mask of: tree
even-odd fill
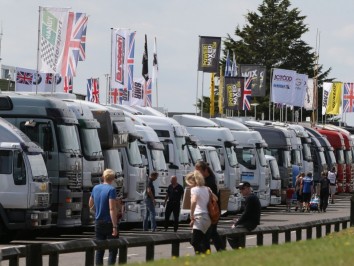
[[[262,4],[258,7],[258,12],[250,12],[244,16],[247,22],[242,28],[236,27],[235,34],[238,39],[234,40],[229,34],[224,42],[225,48],[225,55],[227,50],[234,51],[239,64],[257,64],[264,65],[268,71],[266,85],[267,83],[266,98],[257,97],[256,101],[261,104],[257,108],[257,112],[264,112],[266,117],[268,114],[270,85],[270,70],[273,68],[291,69],[303,74],[307,74],[310,78],[314,77],[314,71],[316,63],[316,55],[314,49],[301,39],[303,34],[309,31],[307,26],[304,22],[306,16],[301,16],[300,11],[296,8],[290,9],[290,0],[264,0]],[[325,81],[331,69],[322,72],[322,66],[318,66],[318,81]]]

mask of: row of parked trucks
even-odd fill
[[[93,187],[101,182],[103,169],[110,168],[116,172],[115,186],[119,197],[123,199],[124,205],[122,223],[141,222],[145,209],[143,197],[149,174],[156,170],[160,176],[154,183],[156,191],[156,220],[164,220],[164,200],[171,175],[177,176],[178,182],[184,185],[184,178],[188,172],[193,171],[197,160],[205,160],[214,171],[219,189],[227,194],[225,211],[236,212],[240,210],[243,199],[236,186],[243,181],[250,182],[263,207],[280,204],[285,201],[285,191],[289,184],[294,184],[298,172],[313,172],[315,182],[319,181],[321,171],[325,171],[335,166],[338,172],[338,192],[351,192],[353,188],[353,144],[349,131],[330,125],[317,125],[313,128],[306,125],[278,123],[267,121],[240,121],[236,118],[217,118],[209,119],[193,115],[176,115],[168,117],[151,108],[133,107],[118,105],[106,106],[76,99],[73,94],[38,94],[12,93],[0,93],[0,238],[2,242],[11,240],[12,230],[56,227],[65,228],[92,226],[94,218],[88,206],[89,197]],[[188,211],[181,211],[180,220],[188,220]]]

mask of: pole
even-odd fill
[[[270,119],[271,115],[271,107],[272,91],[272,80],[273,72],[273,68],[271,69],[270,78],[270,90],[269,105],[269,120],[272,120]],[[273,105],[273,122],[274,120],[274,103]]]
[[[204,93],[203,91],[204,89],[204,72],[202,72],[202,88],[201,103],[201,116],[203,116],[204,99],[203,97]]]
[[[38,80],[39,68],[39,63],[40,49],[39,44],[40,46],[40,31],[41,15],[41,7],[39,7],[39,11],[38,26],[38,30],[37,47],[37,59],[36,72],[37,78]],[[36,82],[36,95],[38,91],[38,82]]]
[[[113,28],[111,28],[111,48],[110,65],[110,75],[108,74],[105,75],[106,77],[109,82],[108,87],[106,84],[106,105],[111,104],[110,101],[109,93],[111,88],[111,84],[112,80],[111,79],[113,75],[113,68],[112,70],[113,64],[113,57],[112,59],[113,51]],[[111,77],[110,78],[109,81],[107,76]]]
[[[198,71],[199,66],[199,62],[200,48],[200,44],[198,44],[198,53],[197,68],[197,79],[196,94],[196,102],[195,107],[196,105],[196,110],[195,115],[197,115],[198,111],[198,94],[199,78],[199,69]],[[199,38],[200,40],[200,35]],[[202,106],[201,109],[202,111]],[[202,104],[202,101],[201,102]]]

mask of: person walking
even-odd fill
[[[326,209],[328,205],[328,202],[330,190],[330,181],[328,178],[327,173],[323,171],[321,174],[320,185],[320,211],[326,212]]]
[[[205,183],[205,186],[209,187],[214,194],[218,196],[219,209],[221,210],[220,201],[220,196],[215,175],[209,165],[204,161],[201,161],[201,160],[196,163],[195,168],[197,170],[203,175]],[[215,248],[217,251],[221,251],[226,249],[217,230],[217,224],[212,224],[207,234],[208,241],[207,242],[207,249],[211,250],[210,249],[210,239],[211,239],[213,243]]]
[[[336,183],[337,185],[336,178],[337,174],[336,169],[337,168],[333,167],[332,168],[328,173],[328,178],[330,182],[330,189],[331,203],[334,204],[334,199],[336,191]]]
[[[205,186],[205,182],[204,178],[199,171],[195,171],[188,174],[185,179],[186,184],[191,187],[191,195],[190,220],[190,225],[192,228],[192,233],[191,244],[194,248],[195,254],[199,254],[207,252],[206,246],[206,242],[209,240],[206,238],[206,234],[211,224],[210,216],[209,215],[207,206],[209,201],[210,195],[209,188]]]
[[[184,193],[184,190],[182,186],[177,182],[177,178],[176,176],[172,176],[170,180],[171,184],[169,185],[167,189],[167,193],[165,198],[164,205],[166,207],[165,212],[165,222],[164,227],[166,232],[167,231],[171,213],[173,213],[174,219],[174,232],[177,232],[178,228],[179,221],[179,217],[181,206],[181,200]]]
[[[303,204],[303,211],[305,211],[305,209],[308,213],[310,211],[310,207],[309,205],[313,191],[314,187],[314,183],[313,179],[312,174],[311,172],[308,172],[306,176],[302,179],[302,186]]]
[[[116,189],[111,185],[115,178],[115,172],[110,169],[106,169],[103,173],[103,183],[98,185],[94,186],[89,200],[89,206],[92,210],[93,206],[95,209],[95,236],[96,240],[101,240],[114,239],[119,237],[118,233],[117,220],[117,216],[116,197],[117,199]],[[110,248],[109,250],[108,265],[115,265],[118,252],[118,248]],[[103,265],[104,250],[96,250],[96,265]]]
[[[249,231],[253,230],[260,224],[261,210],[261,204],[258,197],[252,193],[252,189],[249,182],[242,182],[237,187],[242,195],[245,199],[244,211],[243,212],[239,219],[235,220],[235,221],[231,228],[245,228]],[[230,245],[234,250],[242,246],[241,240],[236,237],[228,237],[228,241]]]
[[[155,206],[156,202],[155,197],[155,188],[153,183],[158,177],[158,172],[153,171],[150,175],[146,189],[145,197],[144,201],[146,209],[145,210],[145,214],[143,222],[143,229],[144,231],[148,231],[149,219],[150,221],[151,227],[151,231],[154,232],[156,231],[156,215]]]
[[[295,207],[295,211],[299,210],[302,211],[303,202],[302,197],[302,180],[306,173],[302,172],[297,175],[295,183],[295,191],[297,199],[297,206]]]

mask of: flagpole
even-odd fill
[[[39,70],[39,63],[40,47],[39,48],[40,40],[40,31],[41,15],[41,8],[39,5],[39,9],[38,26],[38,30],[37,47],[37,59],[36,74],[38,78]],[[36,82],[36,95],[38,91],[38,82]]]
[[[112,73],[113,63],[112,57],[113,53],[113,28],[111,28],[111,48],[110,65],[110,74],[106,74],[107,79],[106,94],[106,105],[111,104],[110,99],[110,92],[112,80],[113,72]]]
[[[271,110],[272,104],[271,106],[272,92],[272,82],[273,72],[273,68],[271,68],[270,79],[270,90],[269,105],[269,120],[272,120],[270,119],[271,115]],[[274,120],[274,103],[273,105],[273,122]]]
[[[203,93],[204,87],[204,72],[202,72],[202,88],[201,103],[201,116],[203,116],[203,111],[204,99],[203,100],[204,91]]]
[[[197,69],[197,80],[196,95],[196,102],[195,107],[196,105],[196,110],[195,115],[197,115],[198,111],[198,94],[199,78],[199,62],[200,46],[200,37],[199,35],[198,51]]]

